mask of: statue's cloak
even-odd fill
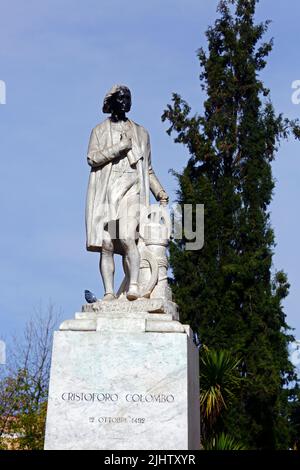
[[[92,131],[89,144],[87,157],[91,170],[88,186],[86,205],[86,245],[88,251],[101,251],[102,247],[103,233],[104,227],[108,220],[107,216],[108,212],[107,203],[107,189],[112,166],[112,161],[107,162],[106,149],[113,147],[111,128],[111,124],[110,117],[103,122],[96,126]],[[156,198],[161,190],[163,189],[152,168],[151,161],[151,152],[149,134],[143,127],[130,120],[132,131],[134,147],[134,152],[139,154],[136,168],[138,172],[140,183],[140,204],[147,207],[150,203],[150,190]]]

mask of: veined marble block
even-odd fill
[[[200,440],[199,391],[199,374],[198,351],[189,335],[190,331],[188,327],[184,327],[182,332],[156,332],[146,331],[139,327],[140,318],[134,318],[136,329],[130,327],[129,332],[103,328],[98,331],[57,331],[54,338],[46,429],[45,449],[77,449],[88,450],[92,449],[119,450],[192,450],[199,449]]]

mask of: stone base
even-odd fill
[[[198,351],[189,335],[190,331],[186,326],[181,333],[149,332],[139,328],[137,323],[137,328],[127,332],[112,328],[103,328],[98,331],[60,331],[55,333],[52,360],[46,430],[45,449],[117,450],[197,450],[200,444],[199,381]],[[131,318],[133,322],[141,320]]]
[[[186,327],[179,322],[178,306],[173,302],[163,298],[147,299],[140,298],[134,301],[129,301],[126,299],[117,299],[113,301],[98,301],[94,303],[84,305],[81,312],[77,312],[74,319],[66,320],[60,325],[60,330],[65,331],[104,331],[113,330],[129,332],[129,331],[138,332],[174,332],[183,333]]]

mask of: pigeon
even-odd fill
[[[89,303],[95,303],[97,300],[96,296],[91,291],[87,290],[84,291],[85,296],[85,300]]]
[[[199,350],[201,346],[201,343],[199,338],[197,332],[194,332],[193,335],[193,339],[194,343]]]

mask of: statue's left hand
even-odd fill
[[[157,198],[160,203],[160,205],[165,206],[167,205],[169,201],[169,197],[167,193],[163,190],[161,190],[158,194]]]

